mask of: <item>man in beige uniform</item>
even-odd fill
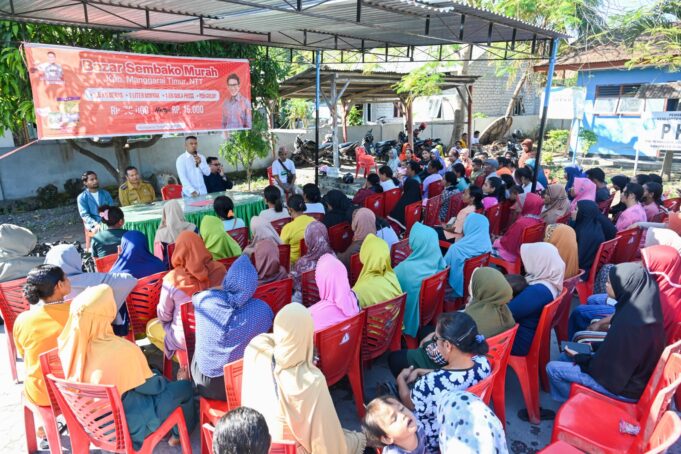
[[[126,168],[126,182],[119,187],[119,198],[121,206],[125,206],[143,203],[151,203],[157,198],[153,187],[150,183],[142,181],[138,171],[135,167],[130,166]]]

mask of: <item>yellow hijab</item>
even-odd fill
[[[398,280],[391,266],[390,259],[390,252],[387,243],[373,234],[368,234],[360,249],[360,261],[364,266],[353,289],[359,301],[361,307],[363,308],[395,298],[403,293]]]
[[[202,219],[200,227],[200,234],[204,242],[206,247],[211,254],[214,260],[232,257],[240,255],[242,251],[239,245],[229,234],[225,232],[223,222],[215,216],[207,215]]]
[[[251,341],[245,350],[242,384],[242,405],[252,408],[262,413],[266,420],[273,439],[282,439],[286,425],[296,441],[307,453],[346,454],[348,450],[344,433],[336,412],[323,374],[313,363],[313,339],[314,331],[313,320],[307,308],[299,304],[288,304],[278,313],[274,320],[272,334],[261,334]]]
[[[560,256],[565,264],[565,274],[564,278],[568,279],[575,276],[579,273],[578,252],[578,245],[575,230],[570,226],[563,224],[552,224],[547,227],[545,234],[545,241],[555,246],[558,250]]]
[[[117,308],[111,287],[105,284],[87,288],[72,301],[70,309],[70,316],[58,341],[59,356],[63,366],[66,380],[84,383],[115,385],[121,395],[127,391],[141,385],[153,375],[141,350],[137,345],[114,334],[111,325],[117,315]]]

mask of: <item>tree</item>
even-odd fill
[[[119,33],[99,29],[95,30],[73,27],[0,21],[0,38],[4,44],[0,53],[0,77],[4,81],[0,86],[0,129],[9,129],[19,144],[27,143],[29,139],[26,124],[36,122],[27,68],[24,66],[20,48],[21,41],[66,45],[105,50],[124,51],[150,54],[249,59],[251,74],[251,95],[254,107],[260,105],[268,106],[267,100],[278,98],[278,80],[284,75],[287,68],[277,61],[267,58],[265,48],[213,40],[188,43],[153,43],[122,39]],[[122,177],[125,169],[130,163],[130,150],[150,147],[159,140],[161,136],[155,136],[146,140],[131,139],[127,137],[117,137],[99,142],[88,139],[84,141],[68,140],[69,145],[77,152],[102,164],[109,173],[117,179]],[[115,161],[98,156],[89,147],[114,150]]]
[[[230,133],[229,139],[220,146],[219,153],[227,162],[238,170],[240,164],[246,171],[248,189],[250,192],[251,186],[253,161],[257,158],[264,158],[268,156],[274,143],[273,138],[274,134],[268,130],[268,125],[265,116],[258,110],[253,110],[252,121],[252,129],[239,131]]]
[[[414,100],[418,97],[425,96],[431,96],[439,94],[442,91],[440,86],[443,80],[443,74],[437,72],[438,62],[432,62],[424,65],[403,76],[400,81],[393,86],[395,92],[399,97],[405,112],[406,129],[407,129],[409,143],[413,146],[413,113],[412,109]]]

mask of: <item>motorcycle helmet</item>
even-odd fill
[[[424,122],[420,123],[420,124],[418,129],[423,130],[425,130],[427,126],[425,122]]]
[[[352,184],[354,181],[354,176],[352,175],[353,174],[349,172],[345,174],[342,179],[343,183],[348,184]]]

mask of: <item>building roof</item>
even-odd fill
[[[123,32],[122,36],[140,40],[182,42],[213,39],[295,49],[358,50],[394,47],[429,46],[457,43],[484,44],[503,42],[527,42],[540,43],[566,35],[521,21],[455,2],[442,0],[194,0],[189,2],[182,0],[93,0],[82,1],[65,0],[0,0],[0,19],[111,29]]]
[[[364,73],[358,70],[341,70],[322,68],[320,72],[320,85],[322,92],[326,94],[330,93],[330,88],[333,74],[335,74],[337,86],[339,90],[349,81],[343,97],[351,100],[355,103],[367,102],[390,101],[399,99],[392,86],[400,81],[405,73],[387,72],[378,72]],[[311,99],[315,97],[315,79],[316,73],[315,68],[310,68],[280,83],[280,93],[282,97]],[[440,86],[443,91],[460,86],[473,84],[480,76],[463,75],[455,75],[444,72],[442,82]]]
[[[681,98],[681,82],[669,82],[667,83],[644,84],[639,88],[635,96],[638,98],[658,98],[662,99],[666,98],[668,99]]]

